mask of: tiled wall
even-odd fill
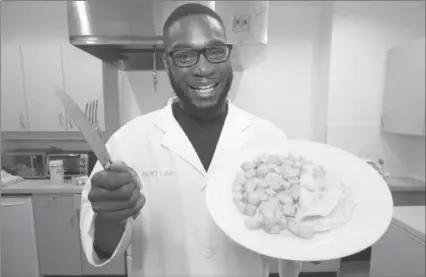
[[[425,1],[397,1],[393,2],[385,1],[351,1],[345,2],[335,1],[333,20],[332,46],[328,116],[327,139],[329,143],[350,151],[357,155],[375,159],[384,157],[386,170],[395,175],[413,173],[425,176],[425,138],[396,135],[384,135],[380,133],[380,122],[385,72],[386,53],[388,49],[407,42],[415,38],[425,36]]]

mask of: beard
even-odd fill
[[[172,72],[169,71],[170,81],[172,87],[174,91],[180,102],[181,106],[188,114],[196,117],[200,119],[210,119],[222,114],[227,111],[227,98],[232,84],[233,78],[233,72],[231,69],[226,78],[221,81],[225,83],[224,84],[222,91],[220,91],[217,99],[215,104],[211,106],[207,107],[200,107],[196,105],[189,95],[186,89],[182,88],[178,80],[174,79]]]

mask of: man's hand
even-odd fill
[[[106,220],[122,221],[130,217],[137,215],[144,205],[146,201],[144,196],[140,191],[140,187],[137,180],[130,171],[128,166],[121,162],[114,162],[108,171],[102,171],[95,173],[91,180],[91,188],[88,195],[93,210],[97,216]]]

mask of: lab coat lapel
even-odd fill
[[[228,115],[226,119],[209,169],[209,173],[215,170],[225,163],[227,159],[241,148],[249,138],[251,135],[250,128],[250,122],[245,113],[229,102]],[[174,118],[171,105],[177,100],[175,97],[170,99],[167,105],[160,113],[160,115],[156,123],[157,127],[164,131],[164,135],[161,142],[162,146],[168,149],[186,161],[196,169],[201,175],[206,175],[206,172],[195,150],[186,135],[181,128],[178,122]]]
[[[175,119],[173,115],[172,108],[172,104],[177,100],[175,96],[169,100],[165,108],[160,112],[159,117],[156,123],[157,127],[164,131],[164,135],[161,142],[162,146],[166,148],[180,157],[187,162],[197,170],[201,174],[205,176],[206,172],[196,152],[191,143],[177,121]]]
[[[246,114],[235,106],[229,102],[228,115],[225,122],[219,141],[214,154],[212,162],[209,169],[209,174],[227,164],[225,163],[236,154],[245,144],[252,134],[250,126],[250,122]]]

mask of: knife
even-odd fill
[[[111,157],[103,141],[98,133],[94,130],[92,125],[87,118],[83,112],[73,100],[62,90],[55,90],[62,103],[72,117],[75,124],[81,132],[86,141],[94,153],[98,160],[105,170],[109,170],[112,163]],[[141,189],[142,187],[140,179],[137,174],[132,168],[128,167],[129,172],[131,173],[137,184],[136,185]],[[134,220],[140,214],[137,214],[133,216]]]
[[[63,90],[56,90],[57,94],[65,108],[66,108],[73,119],[74,123],[75,123],[97,158],[98,160],[105,170],[109,169],[112,163],[110,155],[102,139],[98,133],[94,130],[92,125],[77,104],[73,101],[71,97],[66,94]]]

